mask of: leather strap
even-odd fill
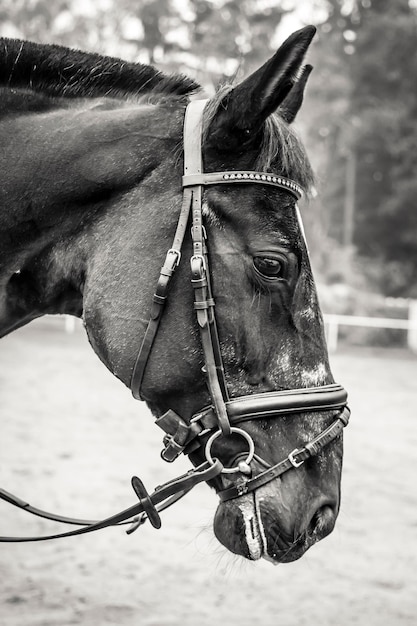
[[[235,426],[247,421],[260,418],[273,418],[279,416],[311,411],[342,410],[347,404],[347,392],[340,384],[331,384],[317,388],[304,388],[258,394],[230,399],[226,404],[230,425]],[[173,411],[169,410],[156,420],[156,424],[166,432],[168,436],[164,439],[165,447],[162,453],[164,459],[172,462],[183,452],[188,455],[199,448],[202,436],[218,428],[217,416],[211,405],[202,409],[192,417],[189,424]]]
[[[291,468],[296,468],[303,464],[307,459],[316,455],[329,443],[339,435],[348,423],[350,414],[350,411],[346,406],[341,414],[338,415],[333,424],[302,448],[293,450],[286,459],[270,467],[254,477],[249,479],[243,475],[233,486],[218,493],[219,499],[223,502],[240,496],[253,491],[280,476]]]
[[[194,291],[195,301],[195,307],[202,345],[209,390],[220,428],[225,435],[230,434],[230,425],[225,403],[224,391],[226,386],[214,314],[214,302],[210,289],[208,259],[202,212],[202,186],[198,184],[186,188],[192,190],[192,225],[193,255],[191,259],[191,280]],[[203,168],[201,139],[202,135],[203,113],[206,101],[195,101],[188,104],[184,125],[184,177],[193,175],[200,176]],[[222,384],[218,378],[222,378]]]
[[[135,476],[132,480],[135,491],[140,498],[140,502],[118,513],[100,521],[88,522],[81,520],[54,515],[31,506],[4,490],[0,490],[0,498],[4,499],[13,505],[39,516],[58,521],[76,525],[83,524],[81,528],[71,531],[43,536],[19,537],[0,537],[0,542],[36,542],[65,537],[75,536],[88,533],[111,526],[119,525],[125,523],[134,523],[134,530],[148,517],[149,511],[162,510],[185,495],[196,485],[201,482],[211,480],[220,474],[223,468],[222,464],[216,459],[214,465],[206,462],[183,475],[156,488],[152,494],[148,495],[141,481]],[[140,519],[130,519],[140,515]]]
[[[172,247],[168,250],[164,264],[161,269],[156,289],[153,298],[150,317],[140,349],[133,369],[130,386],[133,396],[137,399],[142,399],[140,392],[146,367],[164,310],[168,295],[168,290],[173,274],[181,259],[181,250],[189,218],[192,196],[191,192],[187,191],[183,196],[181,211],[174,238]]]
[[[278,187],[290,193],[298,200],[303,197],[303,188],[291,179],[266,172],[242,171],[235,171],[234,170],[221,172],[185,174],[182,180],[183,188],[198,186],[206,186],[222,184],[241,183],[261,183],[265,185],[269,185]]]
[[[347,400],[347,392],[340,384],[331,384],[318,387],[293,389],[275,392],[268,392],[234,398],[227,403],[227,410],[233,423],[260,417],[265,417],[291,413],[332,409],[345,407]]]
[[[132,373],[130,388],[135,399],[143,399],[140,392],[147,363],[157,334],[164,310],[168,295],[168,289],[173,274],[181,259],[181,251],[190,215],[191,208],[196,201],[193,191],[189,189],[183,189],[183,196],[180,214],[175,233],[172,246],[168,252],[163,266],[160,273],[151,308],[150,318],[138,354]],[[184,121],[193,127],[188,135],[188,149],[186,149],[184,136],[184,176],[192,171],[201,174],[202,163],[201,149],[198,150],[201,132],[199,126],[201,119],[201,115],[207,101],[201,100],[195,102],[193,107],[187,107]],[[188,154],[191,148],[191,155]]]

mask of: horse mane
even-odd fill
[[[180,74],[168,75],[148,65],[124,61],[118,58],[80,51],[53,44],[41,44],[16,39],[0,38],[0,86],[27,88],[51,97],[75,98],[104,96],[124,99],[152,94],[158,97],[187,97],[201,88],[194,80]],[[255,169],[266,171],[275,163],[279,162],[280,173],[294,179],[307,191],[314,185],[314,174],[303,146],[294,131],[279,114],[275,113],[269,116],[264,126],[262,142]],[[226,94],[233,88],[232,84],[219,89],[206,108],[204,125],[207,130]]]
[[[167,75],[151,66],[138,63],[127,62],[117,58],[88,53],[52,44],[41,44],[16,39],[0,38],[0,86],[17,87],[34,90],[48,96],[71,98],[94,97],[106,96],[125,99],[151,93],[163,96],[173,96],[182,97],[187,96],[199,89],[199,85],[191,79],[179,74]]]
[[[254,168],[260,171],[268,171],[272,168],[279,168],[279,173],[297,181],[307,193],[313,188],[315,180],[312,168],[303,145],[294,129],[283,119],[278,110],[268,117],[264,125],[261,145]],[[226,85],[219,90],[209,102],[205,110],[204,119],[204,139],[209,129],[210,125],[214,118],[226,95],[233,89],[233,85]]]

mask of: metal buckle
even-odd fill
[[[170,255],[175,255],[175,259],[172,262],[171,269],[172,269],[176,268],[179,264],[181,259],[181,252],[174,248],[172,248],[168,250],[166,257],[166,264]]]
[[[204,224],[201,224],[200,226],[203,237],[203,239],[207,240],[207,232],[205,227]],[[191,236],[194,240],[194,232],[195,228],[194,225],[190,227]]]
[[[192,256],[190,260],[191,270],[193,274],[193,275],[197,275],[201,278],[203,277],[205,272],[206,272],[206,264],[204,256],[200,254],[197,254]],[[199,263],[199,266],[196,264]]]
[[[208,427],[204,427],[203,425],[199,423],[202,418],[204,417],[204,413],[200,412],[193,416],[190,420],[190,426],[192,426],[195,424],[202,429],[199,433],[198,431],[197,437],[202,437],[206,435],[211,432],[212,428]]]
[[[302,451],[296,448],[291,452],[289,453],[288,457],[287,457],[290,462],[294,468],[297,468],[301,466],[304,462],[304,460],[298,461],[295,459],[294,455],[295,455]]]
[[[165,447],[160,454],[163,460],[170,463],[177,459],[184,450],[184,446],[177,443],[174,435],[166,434],[163,441]]]

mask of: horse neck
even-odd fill
[[[26,111],[0,120],[0,140],[6,148],[0,156],[0,168],[7,174],[0,187],[0,206],[5,207],[0,216],[0,336],[46,313],[67,313],[81,316],[84,277],[91,241],[88,235],[94,228],[94,222],[113,206],[115,199],[134,188],[159,165],[166,142],[172,144],[173,119],[168,122],[166,113],[158,116],[156,107],[132,105],[101,100],[38,111]],[[178,117],[180,129],[181,111]]]
[[[81,316],[82,310],[82,286],[84,270],[84,255],[78,244],[75,234],[78,215],[74,214],[71,219],[62,220],[61,226],[55,225],[49,229],[37,230],[35,219],[29,226],[36,232],[27,237],[28,224],[23,221],[15,224],[13,230],[13,240],[21,242],[16,246],[12,246],[9,238],[9,247],[2,245],[7,261],[3,261],[0,272],[0,337],[44,314],[65,313]]]

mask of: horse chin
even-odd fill
[[[214,521],[214,532],[218,540],[229,550],[235,554],[243,556],[250,560],[257,560],[264,556],[264,543],[261,529],[262,525],[258,518],[253,496],[252,493],[227,502],[221,503],[217,509]]]
[[[289,522],[290,517],[285,507],[277,506],[277,498],[266,488],[260,488],[253,493],[244,495],[238,498],[221,503],[217,510],[214,521],[214,531],[217,538],[227,549],[250,560],[257,560],[263,558],[276,565],[280,563],[288,563],[299,559],[309,548],[326,535],[333,529],[335,517],[330,507],[322,506],[321,520],[315,520],[314,524],[309,524],[303,532],[295,530]]]

